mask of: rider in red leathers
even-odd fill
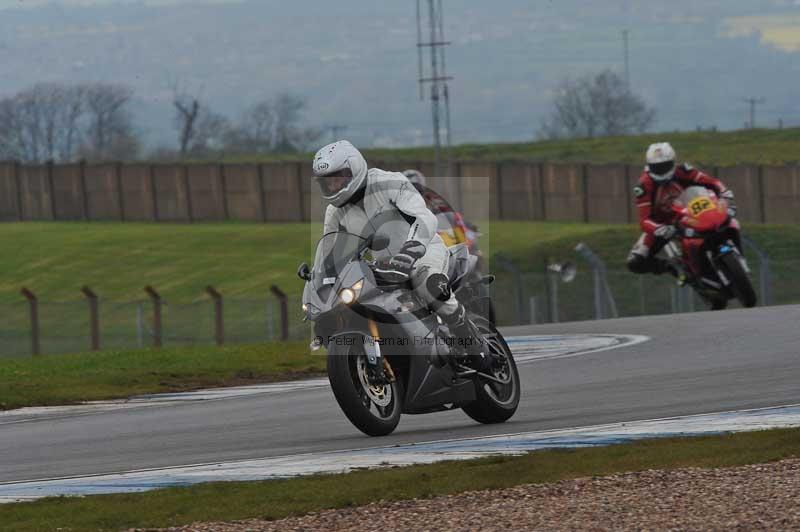
[[[729,207],[729,215],[733,218],[736,212],[733,192],[724,185],[721,181],[698,170],[686,163],[676,166],[675,161],[675,152],[668,142],[650,144],[646,154],[647,164],[636,185],[634,191],[640,226],[643,232],[631,250],[627,260],[628,269],[635,273],[652,273],[659,274],[669,271],[673,273],[667,262],[655,256],[675,234],[677,216],[672,209],[673,201],[679,197],[685,188],[692,186],[702,186],[714,191],[718,196],[727,200]],[[738,221],[732,219],[730,225],[735,231],[735,243],[741,250]]]

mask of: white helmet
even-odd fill
[[[360,152],[347,140],[341,140],[325,146],[316,153],[313,160],[312,167],[314,178],[319,185],[324,199],[331,204],[337,207],[344,205],[365,182],[368,169],[366,161]]]
[[[647,163],[646,170],[652,179],[657,182],[665,182],[671,179],[675,170],[675,163],[676,155],[674,150],[670,144],[665,142],[651,144],[648,148],[646,154],[646,161]]]
[[[415,169],[407,169],[402,172],[408,179],[412,184],[416,184],[426,187],[426,176],[419,171]]]

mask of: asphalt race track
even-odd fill
[[[375,440],[362,435],[345,419],[327,386],[273,394],[256,394],[203,402],[170,403],[160,406],[43,417],[0,425],[0,482],[117,472],[138,469],[277,456],[325,450],[337,450],[521,432],[800,403],[800,306],[777,307],[548,325],[504,328],[506,336],[593,333],[649,336],[649,341],[616,349],[594,352],[578,356],[535,360],[519,366],[524,391],[519,411],[508,424],[479,426],[459,411],[419,416],[404,416],[395,434]]]

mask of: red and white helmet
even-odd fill
[[[665,182],[670,180],[674,176],[676,155],[675,151],[668,142],[652,143],[648,148],[646,154],[646,161],[647,163],[646,170],[652,179],[657,182]]]
[[[319,185],[324,199],[331,204],[337,207],[343,206],[364,183],[366,179],[368,170],[367,163],[362,154],[347,140],[341,140],[324,146],[316,153],[313,160],[312,167],[314,178]]]

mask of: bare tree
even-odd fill
[[[239,123],[229,131],[226,141],[226,150],[244,153],[297,152],[304,149],[322,135],[319,129],[301,126],[302,114],[306,104],[301,97],[287,93],[282,93],[273,98],[259,102],[248,109]]]
[[[55,83],[41,83],[0,101],[0,155],[6,158],[12,158],[27,162],[41,162],[47,160],[72,161],[81,136],[80,121],[84,106],[82,90],[78,87],[71,87]]]
[[[274,100],[273,109],[275,118],[274,135],[274,150],[280,152],[293,152],[298,150],[297,142],[299,130],[298,123],[305,105],[305,101],[300,97],[286,93],[281,93]]]
[[[542,125],[540,135],[546,138],[568,138],[623,135],[644,132],[655,120],[655,110],[647,106],[641,98],[629,91],[623,79],[612,71],[606,70],[595,75],[587,75],[576,80],[566,80],[562,82],[554,99],[554,108],[552,114]]]
[[[273,131],[275,119],[271,101],[262,101],[249,108],[244,114],[238,125],[229,129],[226,136],[225,142],[227,150],[243,153],[267,153],[272,151],[273,139]]]
[[[194,157],[205,157],[217,151],[223,147],[228,136],[229,124],[227,118],[213,111],[196,97],[176,92],[173,102],[176,112],[174,122],[179,135],[179,152],[182,159],[190,155]]]
[[[120,159],[130,159],[135,157],[139,149],[139,141],[134,130],[131,114],[128,109],[134,92],[124,85],[101,83],[92,83],[82,87],[84,95],[88,125],[85,143],[81,151],[86,158],[99,160]]]
[[[200,103],[198,99],[184,94],[180,95],[176,94],[173,99],[173,104],[176,110],[175,121],[175,125],[179,133],[179,146],[181,158],[185,157],[188,151],[189,147],[195,136],[197,119],[200,112]]]

